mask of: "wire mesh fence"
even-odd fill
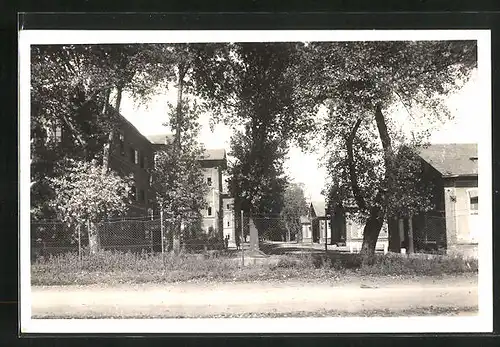
[[[242,214],[235,218],[231,228],[214,229],[209,232],[202,230],[200,220],[187,221],[178,226],[163,219],[161,215],[121,218],[106,220],[96,224],[99,244],[99,249],[130,252],[166,253],[176,249],[182,252],[201,253],[216,251],[239,256],[243,250],[254,255],[261,254],[265,256],[296,253],[314,253],[333,250],[338,252],[349,251],[349,244],[339,246],[331,242],[332,227],[324,221],[315,224],[309,220],[284,218],[278,215],[250,215]],[[40,257],[76,251],[80,257],[92,257],[89,247],[89,225],[83,222],[76,225],[72,225],[56,220],[31,221],[31,232],[32,260]],[[446,227],[446,218],[442,215],[423,215],[412,219],[411,238],[408,221],[404,227],[401,246],[407,249],[412,238],[414,252],[440,252],[448,246]],[[467,223],[467,214],[457,215],[458,226]]]

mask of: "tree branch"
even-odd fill
[[[359,118],[356,122],[354,126],[348,136],[346,140],[348,159],[349,176],[350,178],[352,191],[357,204],[361,211],[366,209],[366,203],[362,194],[361,190],[359,186],[358,178],[354,161],[353,144],[356,133],[360,126],[363,118]]]

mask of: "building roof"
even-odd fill
[[[151,135],[147,136],[147,139],[153,144],[166,144],[167,140],[169,141],[173,141],[174,137],[174,135],[172,134],[160,134],[156,135]]]
[[[205,149],[202,160],[226,160],[226,153],[225,149]],[[174,134],[159,134],[155,135],[150,135],[146,138],[154,145],[163,145],[169,142],[174,140]]]
[[[453,144],[433,144],[420,149],[420,157],[432,166],[444,176],[459,176],[478,175],[478,157],[477,144],[461,144],[455,143]]]
[[[225,149],[205,149],[203,156],[203,160],[225,160],[226,158],[226,153]]]
[[[317,216],[323,216],[325,215],[325,211],[326,205],[325,201],[312,201],[311,204],[313,208],[316,215]]]

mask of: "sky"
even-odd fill
[[[480,96],[481,90],[478,86],[477,74],[475,72],[471,79],[458,93],[450,96],[446,102],[453,116],[453,120],[440,125],[431,132],[430,143],[477,143],[481,135],[483,123],[479,121],[477,100],[481,100]],[[145,105],[137,105],[130,96],[124,95],[121,106],[121,112],[144,136],[171,132],[168,127],[163,126],[167,118],[168,102],[174,103],[176,99],[176,92],[174,88],[164,94],[155,96]],[[321,166],[322,146],[317,146],[317,153],[303,153],[299,148],[291,147],[289,153],[289,157],[285,163],[286,171],[294,182],[304,184],[306,198],[311,201],[323,200],[321,193],[326,181],[326,169]],[[201,130],[199,140],[208,148],[225,148],[228,153],[230,149],[230,138],[232,134],[230,127],[217,124],[212,132],[209,126],[209,115],[200,116]],[[395,117],[400,120],[399,125],[409,129],[412,125],[407,113],[404,109],[395,109]]]

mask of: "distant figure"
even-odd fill
[[[229,239],[229,235],[226,235],[225,240],[225,249],[228,250]]]
[[[238,235],[236,235],[236,239],[235,239],[237,250],[241,249],[240,248],[240,236]]]

